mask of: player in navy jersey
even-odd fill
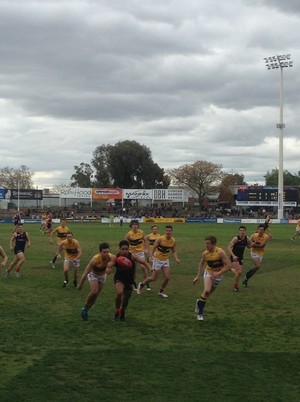
[[[29,234],[23,230],[23,226],[22,224],[18,224],[15,234],[14,232],[10,241],[10,250],[14,252],[15,256],[14,260],[13,260],[6,271],[8,277],[11,271],[15,266],[15,274],[18,279],[20,275],[20,271],[21,267],[25,261],[25,253],[24,255],[26,244],[29,248],[31,244]]]
[[[228,246],[228,250],[230,254],[230,259],[232,263],[231,271],[235,274],[234,281],[234,286],[233,291],[238,292],[239,290],[239,280],[242,273],[244,251],[246,247],[249,248],[251,247],[251,243],[250,239],[246,234],[246,226],[239,226],[239,235],[235,236],[230,242]]]

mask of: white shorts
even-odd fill
[[[170,266],[169,262],[169,258],[168,260],[163,260],[165,261],[159,260],[154,258],[152,264],[152,270],[159,270],[164,268],[168,268]]]
[[[263,259],[263,255],[260,255],[256,253],[252,252],[250,254],[252,259],[258,259],[261,263]]]
[[[106,274],[99,276],[94,273],[95,272],[91,272],[87,275],[87,279],[88,277],[89,282],[94,281],[98,281],[100,283],[105,284],[107,279],[107,274]]]
[[[145,253],[143,252],[139,252],[135,253],[132,253],[132,255],[133,255],[140,258],[145,260]]]
[[[66,258],[63,260],[70,263],[71,267],[76,268],[78,268],[80,265],[80,260],[71,260],[67,258]]]
[[[216,288],[222,280],[223,277],[221,275],[220,277],[214,278],[212,285],[212,286]],[[213,276],[209,271],[205,270],[204,273],[203,277],[206,278],[213,278]]]

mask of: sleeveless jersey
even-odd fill
[[[78,250],[79,246],[79,242],[77,240],[73,239],[72,240],[71,242],[68,242],[68,240],[63,240],[61,244],[63,244],[64,248],[64,257],[70,260],[75,260],[77,257]]]
[[[62,240],[66,239],[67,237],[67,233],[71,232],[70,231],[68,227],[67,226],[63,227],[64,226],[59,226],[57,229],[56,233],[57,235],[57,242],[58,244],[62,242]]]
[[[175,241],[174,237],[172,237],[169,239],[167,239],[166,235],[162,235],[161,238],[159,246],[156,249],[154,253],[154,257],[159,260],[161,261],[165,261],[168,260],[170,250],[173,249],[174,245],[175,245]]]
[[[203,255],[204,258],[206,262],[206,267],[205,269],[209,272],[213,273],[214,272],[218,272],[223,268],[224,264],[220,254],[223,250],[223,249],[219,247],[216,247],[211,251],[206,250]]]
[[[151,250],[156,240],[160,237],[162,236],[159,233],[155,234],[152,233],[147,236],[149,242],[150,248]]]
[[[22,233],[18,232],[17,231],[15,239],[15,243],[14,252],[16,253],[22,251],[20,252],[24,252],[27,240],[28,240],[26,231]]]
[[[97,253],[94,257],[95,263],[92,268],[92,271],[97,275],[102,274],[105,272],[108,262],[110,262],[112,258],[112,254],[110,253],[108,254],[108,258],[104,260],[101,254],[102,253]]]
[[[138,230],[136,233],[131,230],[128,233],[128,240],[130,244],[130,245],[129,249],[131,253],[136,253],[145,251],[144,250],[144,234],[142,230],[138,229]]]
[[[246,235],[244,239],[242,239],[238,234],[237,238],[237,242],[234,245],[232,249],[232,251],[239,259],[243,259],[243,257],[244,251],[247,246],[248,242],[248,238]]]
[[[269,236],[266,234],[264,232],[262,236],[257,235],[259,234],[257,233],[255,233],[252,238],[252,241],[259,245],[263,243]],[[264,248],[259,248],[254,245],[251,249],[251,252],[260,255],[264,255]]]
[[[130,289],[134,282],[135,270],[135,262],[132,258],[132,255],[129,251],[129,254],[125,256],[132,262],[132,266],[130,269],[122,267],[116,261],[115,267],[116,269],[114,277],[114,283],[120,282],[124,284],[125,285],[125,289]],[[118,252],[117,257],[120,256],[120,252],[119,254]]]

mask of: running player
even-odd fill
[[[114,280],[116,296],[115,301],[115,320],[125,321],[125,311],[128,305],[130,298],[132,294],[134,278],[135,274],[135,268],[136,262],[141,264],[145,264],[148,269],[152,267],[144,260],[138,256],[133,254],[129,251],[130,243],[126,240],[122,240],[119,244],[119,251],[114,262],[115,270]],[[111,273],[111,267],[109,265],[106,272]],[[125,257],[126,265],[121,261],[125,260],[117,257]]]
[[[233,291],[238,292],[239,290],[239,279],[242,273],[244,251],[246,247],[251,248],[251,243],[250,239],[246,234],[246,226],[239,226],[239,235],[235,236],[230,242],[228,246],[228,250],[230,254],[230,259],[232,263],[231,271],[235,274]]]
[[[0,246],[0,254],[3,259],[2,263],[1,261],[1,266],[4,268],[7,262],[8,258],[8,257],[2,246]]]
[[[125,239],[129,242],[130,246],[130,252],[134,255],[138,257],[142,260],[146,260],[148,256],[148,251],[146,248],[146,241],[144,232],[139,228],[139,221],[135,219],[130,222],[130,231],[126,234]],[[147,278],[147,272],[146,265],[141,261],[140,266],[143,272],[144,279]],[[134,290],[136,290],[137,286],[134,280]],[[149,284],[148,286],[150,291]]]
[[[64,219],[62,219],[60,225],[50,233],[50,244],[53,244],[53,235],[56,234],[57,238],[57,245],[59,246],[61,242],[67,238],[67,234],[68,232],[69,234],[70,230],[66,225],[66,220]],[[55,268],[55,265],[54,265],[58,257],[59,258],[60,258],[60,254],[55,254],[55,255],[51,261],[50,262],[52,268]]]
[[[204,284],[204,288],[201,294],[199,299],[197,299],[196,304],[197,320],[203,321],[203,312],[207,299],[216,289],[219,284],[222,280],[222,275],[231,269],[230,261],[228,258],[223,249],[217,246],[217,240],[215,236],[209,236],[205,238],[205,246],[206,250],[202,254],[202,258],[199,264],[197,276],[193,280],[193,284],[196,284],[200,276],[203,272]]]
[[[73,283],[75,287],[77,287],[77,283],[78,269],[80,265],[80,258],[82,254],[82,250],[80,244],[77,240],[73,238],[72,232],[69,232],[66,239],[61,242],[56,253],[56,257],[62,252],[64,252],[64,263],[63,267],[64,275],[63,287],[65,288],[69,282],[68,273],[70,266],[73,268],[73,279],[74,277]]]
[[[253,263],[253,267],[248,271],[246,273],[244,281],[242,282],[245,288],[247,288],[249,279],[258,271],[261,266],[262,261],[264,256],[264,248],[267,243],[271,238],[264,232],[264,224],[260,224],[258,227],[257,232],[253,233],[250,237],[251,245],[251,252],[250,252],[252,259]]]
[[[146,246],[147,251],[148,249],[148,255],[150,255],[153,246],[156,240],[161,236],[158,232],[158,228],[159,229],[157,225],[153,225],[151,228],[151,233],[145,236]]]
[[[154,244],[151,251],[149,259],[152,263],[152,275],[143,280],[145,281],[139,283],[137,290],[137,293],[140,294],[142,289],[146,286],[149,282],[156,281],[159,273],[161,270],[164,279],[160,287],[158,294],[161,297],[167,298],[168,296],[164,291],[170,279],[171,272],[169,260],[169,255],[170,251],[172,252],[175,260],[178,265],[180,261],[177,255],[176,246],[176,239],[172,236],[173,232],[173,229],[171,225],[165,225],[165,234],[157,239]]]
[[[6,271],[6,276],[8,277],[12,269],[15,267],[15,274],[18,279],[20,277],[20,273],[21,267],[25,261],[25,253],[24,255],[26,244],[29,248],[31,245],[29,234],[23,230],[23,225],[18,223],[15,234],[14,232],[10,241],[10,250],[14,252],[15,256],[14,259]]]
[[[84,321],[88,319],[88,312],[95,302],[105,283],[107,279],[108,267],[112,267],[114,264],[117,257],[109,252],[109,244],[104,242],[99,245],[99,251],[90,261],[86,267],[83,273],[79,282],[78,289],[80,292],[85,282],[86,278],[88,278],[90,289],[89,293],[87,297],[86,302],[81,312],[81,317]]]
[[[291,238],[292,242],[293,240],[294,242],[295,238],[298,238],[300,234],[300,219],[298,219],[296,226],[295,232]]]

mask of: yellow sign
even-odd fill
[[[161,217],[163,218],[146,218],[144,219],[144,223],[185,223],[185,218],[165,218]]]

